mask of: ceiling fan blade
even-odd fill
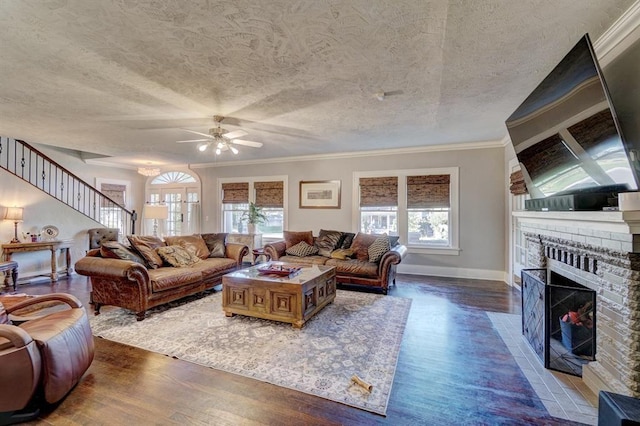
[[[181,130],[189,132],[195,134],[203,136],[210,138],[211,136],[211,135],[195,131],[186,129],[181,129]]]
[[[233,139],[241,137],[248,135],[248,132],[247,132],[243,130],[236,130],[234,131],[233,131],[223,134],[224,137],[229,139]]]
[[[211,141],[212,139],[213,138],[208,138],[206,139],[202,139],[188,140],[184,140],[176,141],[176,143],[185,143],[196,142]]]
[[[232,144],[243,145],[245,146],[259,148],[263,146],[263,144],[259,142],[250,141],[244,140],[236,139],[231,141]]]

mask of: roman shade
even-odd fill
[[[439,175],[407,176],[407,208],[411,209],[430,208],[446,208],[450,207],[450,175],[445,174]]]
[[[223,204],[240,203],[249,203],[249,182],[238,182],[236,183],[222,183],[223,197],[222,202]]]
[[[398,194],[398,178],[395,176],[391,177],[380,177],[360,178],[359,182],[360,190],[360,207],[380,207],[397,206]]]
[[[113,201],[118,205],[124,208],[125,206],[125,199],[126,185],[114,184],[109,184],[103,183],[100,188],[100,192]],[[101,197],[101,207],[115,207],[107,198]]]
[[[273,181],[269,182],[254,182],[255,196],[255,205],[258,207],[279,208],[283,208],[283,191],[284,185],[282,181]]]
[[[520,195],[527,194],[528,192],[523,176],[522,172],[523,171],[519,170],[514,172],[510,174],[510,190],[511,194],[516,195]]]

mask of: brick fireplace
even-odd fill
[[[602,390],[640,397],[640,211],[574,212],[547,212],[519,211],[513,213],[516,230],[526,238],[526,268],[547,268],[596,292],[596,314],[598,319],[596,341],[596,360],[584,366],[582,376],[584,382],[596,394]]]

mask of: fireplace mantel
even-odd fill
[[[523,222],[577,228],[591,229],[595,231],[614,232],[628,234],[640,234],[640,211],[515,211],[511,214]]]

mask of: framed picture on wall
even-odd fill
[[[300,208],[332,208],[339,209],[341,206],[341,180],[328,180],[326,181],[300,181]]]

